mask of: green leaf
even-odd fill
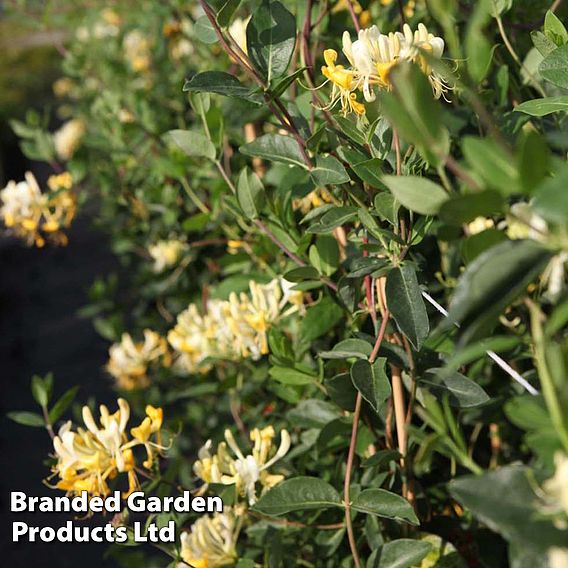
[[[308,309],[306,314],[301,323],[300,339],[302,343],[309,343],[315,339],[323,335],[333,328],[339,321],[343,317],[343,313],[340,307],[328,297],[324,297],[318,304]]]
[[[33,375],[31,383],[31,387],[32,395],[34,399],[39,405],[46,408],[49,401],[49,395],[48,384],[44,382],[44,380],[41,376]]]
[[[405,521],[418,526],[419,521],[412,507],[408,501],[402,497],[394,493],[381,489],[365,489],[356,496],[351,505],[351,508],[357,511],[399,521]]]
[[[7,417],[17,423],[22,425],[34,427],[44,427],[45,423],[44,419],[40,414],[24,411],[16,411],[7,413]]]
[[[295,80],[299,77],[306,71],[307,67],[301,67],[289,75],[287,75],[275,82],[274,86],[272,86],[268,94],[272,98],[277,98],[281,96]],[[320,133],[324,133],[324,128],[320,129]],[[308,144],[308,141],[305,142]]]
[[[372,553],[368,560],[366,568],[410,568],[414,566],[420,566],[422,561],[428,554],[433,546],[430,543],[422,541],[410,539],[398,539],[386,543]],[[442,560],[435,565],[442,567]]]
[[[500,193],[493,190],[484,191],[462,195],[454,196],[443,203],[440,209],[439,214],[440,219],[446,223],[453,226],[461,226],[465,223],[468,223],[481,216],[485,217],[501,212],[504,204],[504,200]]]
[[[466,344],[469,340],[478,338],[491,329],[503,310],[520,295],[525,292],[527,286],[540,272],[551,257],[551,252],[533,240],[517,240],[500,243],[478,256],[466,269],[460,278],[451,301],[448,317],[443,324],[446,329],[456,322],[462,325],[462,342]]]
[[[531,31],[531,39],[534,45],[537,50],[544,58],[554,51],[558,46],[541,31]]]
[[[568,41],[568,33],[562,21],[550,10],[548,10],[545,17],[544,26],[544,34],[559,47],[565,45]]]
[[[305,168],[307,168],[298,144],[293,137],[270,133],[257,138],[253,141],[239,148],[240,152],[246,155],[251,156],[260,157],[268,160],[295,165]]]
[[[350,372],[352,381],[354,385],[364,398],[371,406],[378,413],[384,403],[391,395],[391,389],[389,381],[385,371],[386,358],[379,357],[373,364],[366,360],[360,359],[353,364]]]
[[[228,26],[232,17],[234,13],[238,8],[242,0],[227,0],[220,9],[217,13],[217,21],[220,26],[224,28]]]
[[[308,399],[301,401],[287,413],[287,418],[293,425],[304,428],[315,428],[320,429],[330,422],[340,417],[341,415],[337,408],[329,402],[316,399]]]
[[[194,31],[196,36],[198,40],[206,44],[215,44],[218,40],[217,35],[214,28],[206,15],[203,15],[196,20],[194,27]]]
[[[314,383],[318,378],[293,368],[278,366],[274,366],[269,369],[269,375],[278,381],[284,384],[299,386]]]
[[[236,198],[245,216],[249,219],[255,219],[259,217],[259,212],[263,209],[265,202],[264,186],[258,176],[247,167],[245,167],[239,176],[236,189]]]
[[[357,395],[357,391],[354,387],[350,377],[349,373],[341,373],[333,377],[329,378],[324,381],[329,396],[333,402],[343,409],[353,412],[355,408]]]
[[[508,240],[504,232],[497,229],[488,229],[486,230],[468,237],[462,241],[461,251],[465,262],[468,264],[474,261],[480,254],[502,242]]]
[[[560,546],[566,543],[565,531],[557,530],[550,520],[543,518],[543,514],[538,514],[535,502],[536,497],[531,479],[533,473],[525,466],[512,465],[478,476],[467,476],[450,481],[449,489],[454,498],[471,511],[476,518],[509,541],[522,544],[531,549],[544,550],[552,545]]]
[[[568,45],[565,45],[556,49],[551,53],[540,63],[539,72],[542,77],[555,85],[562,88],[568,88]]]
[[[463,139],[462,148],[466,160],[478,176],[484,181],[487,186],[495,189],[504,196],[508,196],[519,191],[518,184],[519,174],[514,162],[508,154],[494,141],[488,138],[483,139],[471,137],[467,137]]]
[[[563,96],[549,97],[527,101],[520,104],[514,108],[514,111],[524,113],[533,116],[542,117],[557,112],[568,112],[568,96],[564,95]]]
[[[397,462],[402,456],[398,451],[386,449],[387,450],[381,450],[365,460],[361,465],[364,467],[376,467],[380,468],[392,462]]]
[[[312,280],[319,279],[320,275],[316,269],[310,266],[305,266],[293,269],[284,274],[284,279],[290,282],[301,282],[305,280]]]
[[[430,180],[426,178],[415,176],[384,176],[383,181],[394,196],[404,207],[414,212],[426,215],[435,215],[439,210],[443,203],[448,200],[448,196],[444,189]]]
[[[350,278],[359,278],[371,274],[384,271],[386,273],[390,268],[390,264],[387,259],[376,257],[362,257],[354,260],[351,266],[351,270],[347,277]]]
[[[308,232],[319,234],[330,232],[336,228],[354,219],[357,215],[357,207],[347,207],[334,207],[328,210],[319,220],[308,228]]]
[[[296,21],[294,16],[279,2],[271,0],[265,0],[253,13],[246,30],[248,55],[255,67],[261,72],[268,82],[284,74],[288,67],[295,46],[296,36]]]
[[[353,357],[361,359],[366,359],[371,355],[372,347],[368,342],[360,339],[351,338],[338,342],[331,351],[325,351],[318,354],[321,358],[330,359],[345,359]]]
[[[533,209],[546,220],[564,226],[568,225],[568,192],[565,190],[568,185],[568,165],[564,164],[554,177],[548,178],[534,191]]]
[[[166,139],[172,142],[188,156],[193,157],[205,157],[213,161],[216,156],[216,150],[212,142],[204,135],[198,132],[186,130],[171,130],[164,135]]]
[[[489,71],[493,53],[491,44],[485,36],[483,30],[490,19],[492,7],[492,0],[479,0],[476,4],[475,8],[469,19],[465,40],[465,46],[468,63],[468,71],[475,82],[480,83],[485,77]]]
[[[477,341],[464,347],[460,347],[446,362],[445,370],[456,370],[462,366],[470,363],[482,357],[486,356],[487,351],[493,351],[497,353],[509,351],[518,346],[521,341],[518,337],[508,336],[493,336],[488,338]]]
[[[340,495],[330,484],[318,478],[300,476],[284,481],[264,494],[251,509],[267,516],[278,516],[295,511],[321,509],[333,507],[342,507]]]
[[[399,132],[403,139],[416,146],[422,156],[433,165],[440,164],[449,151],[449,135],[442,122],[439,103],[434,99],[431,86],[428,80],[415,64],[401,63],[392,70],[389,76],[394,86],[392,93],[384,93],[380,95],[383,113]]]
[[[387,275],[386,290],[387,304],[390,312],[400,330],[409,340],[416,349],[420,350],[422,344],[429,332],[429,323],[426,310],[417,279],[415,270],[409,263],[395,268]]]
[[[337,241],[332,236],[319,236],[315,244],[310,247],[309,254],[310,263],[318,270],[318,272],[327,276],[331,276],[337,269],[339,265],[339,249]]]
[[[458,372],[454,372],[441,368],[434,368],[427,371],[423,377],[419,379],[418,386],[424,386],[437,397],[442,397],[447,395],[450,405],[460,408],[466,408],[478,406],[487,402],[490,398],[485,391],[473,381]]]
[[[339,160],[333,156],[330,155],[326,156],[316,156],[316,167],[311,170],[310,174],[314,185],[319,186],[335,185],[337,184],[348,183],[350,180],[349,175]]]
[[[251,89],[241,84],[237,78],[227,73],[218,71],[206,71],[195,75],[190,80],[186,81],[183,87],[183,91],[188,92],[203,92],[214,93],[230,97],[242,99],[259,104],[263,100],[257,93],[253,93]]]

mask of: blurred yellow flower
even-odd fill
[[[264,285],[251,281],[249,285],[249,293],[231,293],[228,300],[211,299],[207,302],[205,311],[202,315],[196,305],[192,304],[178,316],[176,326],[168,333],[168,341],[179,354],[178,365],[188,373],[205,372],[209,367],[209,359],[238,360],[244,358],[251,358],[255,360],[268,353],[268,342],[267,335],[270,328],[280,318],[300,310],[302,299],[302,293],[283,293],[285,283],[276,279]],[[293,304],[286,310],[286,304]]]
[[[243,511],[239,508],[225,507],[223,513],[217,513],[211,516],[204,516],[197,520],[191,527],[189,532],[185,531],[180,534],[181,548],[180,553],[184,563],[178,563],[176,568],[184,568],[188,565],[197,568],[219,568],[225,566],[233,565],[237,559],[236,546],[243,520]]]
[[[79,119],[73,119],[68,121],[58,130],[53,135],[53,140],[56,152],[59,158],[63,160],[68,160],[73,156],[81,141],[86,129],[85,123]]]
[[[89,406],[84,406],[82,410],[83,421],[86,428],[79,428],[74,432],[70,421],[63,425],[53,442],[57,463],[52,467],[53,475],[59,477],[55,487],[64,490],[71,496],[86,491],[92,496],[96,495],[105,496],[111,492],[107,482],[126,472],[128,480],[128,491],[123,495],[128,495],[139,486],[135,470],[136,464],[133,448],[142,445],[146,448],[147,460],[143,463],[144,467],[150,467],[155,453],[165,449],[157,442],[153,441],[151,437],[157,438],[161,427],[162,417],[162,410],[148,406],[146,410],[147,416],[139,427],[131,430],[133,438],[129,437],[126,429],[130,415],[130,407],[124,399],[119,398],[117,411],[111,415],[105,405],[100,405],[100,427],[95,421]]]
[[[154,262],[153,271],[159,273],[177,264],[183,253],[187,250],[188,246],[187,243],[177,239],[171,239],[167,240],[161,240],[148,247],[148,251]]]
[[[51,176],[48,181],[49,192],[42,193],[35,177],[31,172],[26,172],[24,181],[19,182],[9,181],[6,187],[0,191],[0,214],[6,227],[12,231],[17,236],[25,240],[28,245],[44,246],[47,237],[53,244],[66,245],[68,240],[62,229],[69,226],[76,212],[76,198],[70,190],[72,186],[72,176],[66,172],[56,176]]]
[[[164,366],[169,366],[171,359],[166,340],[156,332],[145,329],[143,342],[134,342],[129,333],[123,333],[120,343],[112,344],[109,350],[109,360],[106,369],[115,378],[117,387],[126,390],[132,390],[147,387],[150,383],[147,372],[150,366],[159,362]]]
[[[257,499],[256,484],[260,483],[263,491],[268,490],[284,479],[283,475],[269,474],[268,469],[287,454],[290,448],[290,437],[286,429],[280,431],[280,444],[277,450],[273,453],[273,440],[276,434],[272,425],[261,429],[256,428],[249,434],[254,446],[250,454],[244,455],[235,440],[231,431],[227,429],[224,434],[225,442],[220,443],[215,454],[211,453],[211,441],[207,442],[199,451],[198,458],[193,467],[195,474],[206,483],[205,492],[209,483],[219,483],[227,485],[235,485],[238,494],[246,499],[251,506]]]

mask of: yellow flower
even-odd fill
[[[357,40],[352,41],[349,32],[344,32],[342,39],[342,50],[350,64],[349,68],[336,64],[338,53],[330,48],[324,51],[326,66],[322,67],[322,73],[333,85],[330,104],[324,109],[329,109],[341,102],[342,111],[344,115],[350,112],[354,112],[359,115],[365,112],[364,105],[356,101],[356,92],[362,91],[366,102],[372,102],[376,99],[375,88],[391,90],[392,86],[389,76],[392,68],[402,61],[409,61],[418,64],[429,80],[436,98],[444,95],[449,89],[444,79],[429,63],[429,57],[439,59],[443,56],[444,40],[431,34],[423,24],[418,24],[418,28],[414,33],[406,23],[402,32],[382,34],[375,25],[359,31]]]
[[[545,494],[546,498],[550,502],[551,508],[567,517],[568,521],[568,455],[561,452],[557,452],[554,457],[555,465],[555,473],[551,478],[545,481],[542,487]]]
[[[144,341],[135,343],[129,333],[123,333],[120,343],[113,344],[109,350],[109,360],[106,369],[115,378],[118,388],[128,390],[143,388],[149,386],[149,379],[147,375],[149,367],[161,360],[163,366],[170,366],[170,355],[166,340],[156,332],[146,329],[144,333]]]
[[[189,373],[203,372],[209,368],[209,359],[233,360],[248,358],[255,360],[268,353],[268,330],[281,318],[299,310],[302,303],[302,296],[287,294],[283,296],[282,282],[274,280],[264,285],[251,281],[249,285],[249,293],[231,293],[228,300],[213,299],[207,302],[205,313],[201,314],[196,305],[192,304],[178,316],[176,326],[168,334],[169,344],[182,355],[177,362]],[[287,303],[293,304],[284,312]]]
[[[134,72],[141,73],[148,71],[151,65],[150,48],[150,41],[138,30],[132,30],[126,34],[123,41],[123,45],[126,59]]]
[[[164,449],[160,444],[151,440],[152,435],[158,436],[161,425],[161,409],[147,408],[147,416],[140,426],[131,430],[134,439],[129,439],[126,430],[130,415],[130,407],[124,399],[118,399],[118,410],[111,415],[106,405],[100,405],[100,427],[96,422],[89,407],[85,405],[82,410],[83,421],[86,428],[79,428],[73,432],[71,421],[67,422],[60,430],[53,442],[57,463],[52,469],[54,475],[60,476],[55,488],[64,490],[70,495],[75,495],[86,489],[90,495],[99,495],[106,496],[111,492],[107,482],[126,472],[128,481],[127,495],[139,486],[135,471],[136,463],[132,448],[141,445],[145,446],[148,457],[143,466],[150,468],[155,451]],[[155,419],[159,413],[160,419]]]
[[[287,454],[290,447],[290,436],[286,430],[280,430],[280,445],[272,457],[273,441],[276,434],[272,425],[261,430],[256,428],[249,434],[254,446],[251,453],[245,456],[241,451],[230,430],[224,430],[225,442],[220,443],[216,454],[211,454],[211,441],[207,442],[199,451],[198,458],[193,467],[195,474],[206,483],[205,492],[208,483],[219,483],[227,485],[235,485],[238,494],[247,499],[248,504],[253,504],[257,499],[256,484],[260,483],[264,491],[272,487],[284,479],[283,475],[269,474],[268,469]],[[227,447],[232,451],[232,456]]]
[[[68,121],[58,130],[53,135],[53,140],[56,152],[59,158],[63,160],[69,160],[73,155],[78,147],[86,129],[85,124],[81,119],[73,119]]]
[[[49,178],[48,185],[51,191],[43,194],[32,172],[26,172],[24,181],[17,183],[11,180],[4,189],[0,191],[0,214],[6,226],[17,236],[24,239],[28,245],[44,246],[46,237],[55,244],[67,245],[67,238],[61,229],[69,226],[76,212],[76,202],[75,197],[70,191],[72,184],[72,179],[70,174],[66,172]]]
[[[334,49],[328,49],[324,51],[324,58],[326,65],[321,68],[322,74],[333,84],[330,103],[323,110],[331,109],[339,102],[341,103],[342,113],[345,115],[351,112],[361,115],[365,113],[365,106],[356,100],[356,95],[353,91],[356,87],[353,72],[340,65],[336,65],[337,53]]]
[[[148,247],[148,251],[154,262],[153,271],[159,273],[170,267],[174,266],[178,261],[184,252],[188,248],[187,244],[180,240],[176,239],[171,239],[167,240],[161,240]]]
[[[182,532],[180,537],[181,543],[181,557],[185,563],[178,563],[177,568],[183,568],[189,565],[195,568],[219,568],[225,566],[233,565],[237,559],[236,545],[241,528],[244,510],[225,507],[223,513],[217,513],[211,516],[205,516],[198,519],[191,527],[190,532]]]

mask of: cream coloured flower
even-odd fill
[[[236,546],[242,524],[242,510],[225,507],[223,512],[208,516],[200,517],[191,527],[189,532],[185,531],[180,534],[181,548],[180,554],[185,563],[178,563],[177,568],[183,568],[189,565],[195,568],[219,568],[225,566],[233,565],[237,559]]]
[[[250,16],[245,19],[236,17],[231,24],[228,29],[228,33],[244,53],[248,53],[247,47],[246,30],[248,23],[250,20]]]
[[[249,285],[249,293],[231,293],[228,300],[213,299],[208,301],[203,315],[194,303],[178,316],[176,326],[168,333],[168,341],[181,356],[178,361],[188,373],[205,372],[210,366],[210,359],[237,360],[248,358],[255,360],[268,353],[268,331],[279,319],[300,310],[303,298],[289,290],[283,298],[282,282],[276,279],[264,285],[251,281]],[[291,304],[289,308],[285,310],[287,304]]]
[[[25,172],[25,181],[17,182],[9,181],[6,187],[0,191],[0,214],[6,227],[12,231],[17,236],[25,240],[28,245],[44,246],[47,237],[53,244],[67,245],[67,237],[62,230],[70,225],[76,211],[76,202],[75,197],[70,190],[72,186],[72,178],[70,174],[65,172],[56,176],[51,176],[48,180],[48,186],[51,191],[42,193],[35,177],[31,172]]]
[[[166,240],[160,240],[148,247],[148,251],[154,262],[153,271],[159,273],[173,266],[178,262],[184,251],[188,248],[187,243],[177,239],[170,239]]]
[[[56,152],[59,158],[63,160],[68,160],[73,156],[81,141],[86,130],[85,123],[79,119],[73,119],[68,121],[58,130],[53,135],[53,140]]]
[[[550,502],[552,507],[568,516],[568,455],[561,452],[557,452],[554,459],[556,468],[554,475],[543,483],[542,488],[547,498]]]
[[[361,115],[365,112],[365,107],[356,100],[356,91],[362,91],[366,102],[373,102],[376,97],[375,88],[391,90],[392,86],[389,76],[392,68],[402,62],[407,61],[417,63],[429,80],[436,98],[443,96],[449,89],[442,75],[429,64],[429,57],[441,59],[444,49],[444,40],[428,32],[427,28],[421,22],[415,32],[406,23],[402,32],[382,34],[376,26],[360,30],[356,41],[352,41],[349,32],[344,32],[342,39],[343,52],[350,64],[349,68],[336,64],[338,54],[333,50],[324,50],[324,57],[326,64],[322,69],[322,73],[333,85],[330,102],[326,109],[333,108],[339,101],[344,115],[351,112]]]
[[[134,72],[145,72],[149,70],[151,64],[150,49],[150,41],[143,35],[141,31],[136,29],[128,32],[125,36],[123,42],[125,57],[131,68]]]
[[[210,440],[199,451],[198,458],[193,467],[195,474],[207,484],[212,483],[219,483],[227,485],[235,485],[238,494],[246,498],[251,506],[257,499],[256,487],[259,482],[263,491],[268,490],[284,479],[283,475],[269,474],[268,469],[285,456],[290,448],[290,436],[286,430],[280,430],[280,444],[275,453],[271,456],[273,448],[273,440],[276,434],[272,425],[261,429],[256,428],[249,434],[254,446],[250,454],[244,455],[236,442],[232,433],[227,429],[224,434],[225,442],[220,442],[216,454],[211,454],[211,444]]]
[[[118,410],[111,415],[106,405],[100,405],[100,425],[96,423],[89,407],[85,405],[82,410],[83,421],[86,428],[78,428],[75,432],[70,421],[63,425],[53,442],[57,462],[51,471],[60,478],[55,487],[64,490],[70,495],[80,494],[81,491],[87,491],[91,495],[99,495],[106,496],[111,492],[107,482],[121,473],[126,473],[128,478],[128,494],[139,486],[135,471],[136,463],[132,448],[143,444],[149,454],[143,465],[151,464],[151,459],[155,452],[164,449],[159,443],[150,440],[150,436],[158,437],[162,421],[162,410],[146,406],[147,416],[140,426],[131,430],[133,438],[129,438],[126,428],[130,417],[130,408],[125,399],[118,399]],[[150,420],[149,436],[143,436],[140,432]]]
[[[143,388],[149,385],[148,370],[150,366],[161,360],[164,366],[170,366],[170,356],[166,340],[156,332],[145,329],[143,342],[134,342],[129,333],[123,333],[120,343],[112,344],[109,350],[109,360],[106,369],[115,378],[118,388],[128,390]]]

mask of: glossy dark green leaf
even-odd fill
[[[408,501],[402,497],[394,493],[381,489],[365,489],[358,494],[354,499],[351,505],[352,509],[363,513],[376,515],[380,517],[392,519],[399,521],[404,521],[414,525],[418,525],[419,521],[412,507]]]
[[[410,263],[392,269],[387,276],[386,289],[387,304],[391,314],[400,330],[409,340],[416,349],[420,349],[429,332],[429,324],[428,317],[414,268]]]
[[[305,168],[306,166],[299,146],[295,139],[289,136],[278,134],[269,133],[257,138],[253,141],[240,147],[240,152],[246,155],[258,157],[272,161],[281,162],[298,166]]]
[[[55,424],[73,401],[79,389],[79,386],[74,386],[67,390],[57,401],[53,406],[49,412],[49,419],[52,424]]]
[[[184,84],[183,91],[188,92],[203,92],[214,93],[230,97],[233,97],[260,104],[262,98],[257,94],[252,92],[250,88],[244,85],[234,76],[224,72],[216,71],[205,71],[194,76]]]
[[[459,281],[450,304],[449,314],[444,327],[457,323],[462,324],[461,335],[464,343],[481,336],[489,330],[506,307],[525,291],[526,287],[539,273],[551,257],[551,252],[535,241],[529,240],[519,240],[517,241],[506,241],[495,246],[478,256],[466,269]]]
[[[340,495],[331,485],[320,479],[313,477],[304,477],[301,476],[286,480],[270,490],[261,497],[252,508],[255,511],[270,516],[278,516],[295,511],[321,509],[333,507],[342,507]]]
[[[308,228],[308,232],[319,234],[331,232],[336,228],[343,225],[357,217],[357,208],[348,206],[344,207],[334,207],[330,209],[320,218],[318,222],[312,225]]]
[[[484,191],[462,195],[452,197],[443,203],[439,211],[439,216],[441,220],[450,225],[459,226],[468,223],[481,216],[489,216],[501,212],[504,204],[504,200],[501,194],[493,190]]]
[[[351,338],[338,342],[331,351],[320,352],[319,357],[326,359],[344,359],[354,357],[361,359],[367,359],[370,355],[372,351],[372,346],[366,341],[359,339]]]
[[[310,266],[305,266],[293,269],[287,272],[284,276],[285,280],[292,282],[301,282],[305,280],[311,280],[318,279],[320,276],[318,271],[314,268]]]
[[[391,386],[385,370],[386,358],[379,358],[372,364],[366,360],[362,359],[358,360],[352,365],[350,373],[354,385],[366,401],[371,405],[375,412],[379,412],[384,404],[391,394]]]
[[[401,459],[401,455],[398,451],[386,449],[387,450],[381,450],[365,460],[361,465],[364,467],[376,467],[380,468],[387,465],[392,462],[396,462]]]
[[[324,186],[344,183],[348,183],[350,180],[349,175],[339,160],[333,156],[330,155],[326,156],[317,156],[316,161],[316,165],[310,172],[314,185],[319,186]]]
[[[468,264],[472,262],[482,253],[496,245],[507,240],[506,236],[502,231],[495,229],[488,229],[468,237],[462,241],[461,250],[464,261]]]
[[[288,67],[294,49],[296,38],[296,22],[295,18],[284,5],[277,1],[269,0],[263,0],[262,4],[252,12],[252,17],[247,26],[246,32],[248,55],[254,65],[262,74],[268,82],[284,74]]]
[[[386,543],[372,553],[367,563],[366,568],[409,568],[421,565],[421,561],[426,557],[432,548],[431,543],[410,539],[397,539]],[[440,566],[442,568],[441,563],[437,562]]]
[[[426,388],[436,396],[440,398],[447,396],[450,405],[460,408],[466,408],[478,406],[487,402],[490,398],[485,391],[476,383],[460,373],[440,368],[435,369],[430,369],[418,380],[418,385]]]
[[[344,410],[354,411],[356,402],[357,392],[351,380],[349,373],[341,373],[325,380],[324,382],[329,396],[334,403]]]
[[[229,24],[234,13],[238,8],[242,0],[226,0],[217,13],[217,21],[221,27],[227,27]]]

